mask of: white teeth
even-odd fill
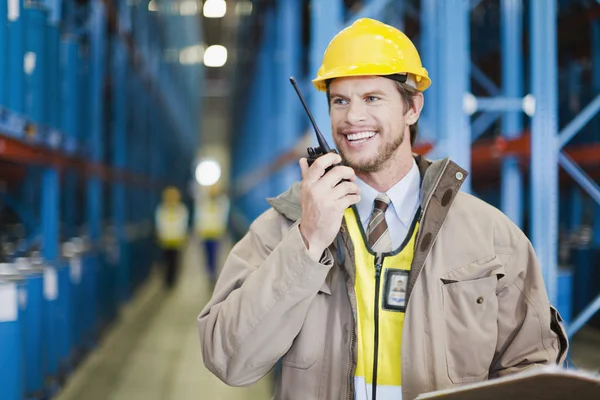
[[[372,137],[377,133],[373,131],[368,131],[366,132],[361,132],[348,135],[347,134],[347,139],[351,141],[365,139],[367,139]]]

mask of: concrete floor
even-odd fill
[[[589,327],[585,327],[573,337],[571,344],[571,351],[572,363],[576,368],[588,370],[595,372],[600,373],[600,330]]]
[[[189,246],[185,253],[178,287],[171,294],[163,291],[159,274],[155,272],[122,312],[121,317],[108,331],[96,351],[92,352],[69,379],[63,390],[57,395],[57,400],[169,400],[218,399],[260,400],[272,398],[272,381],[268,375],[253,386],[245,388],[228,387],[206,369],[203,364],[196,322],[197,316],[210,296],[208,282],[204,274],[202,258],[197,246]]]
[[[160,275],[155,271],[152,276],[123,310],[119,319],[108,331],[96,351],[92,352],[69,379],[57,400],[153,400],[238,399],[259,400],[272,398],[272,376],[267,376],[253,386],[245,388],[232,388],[224,384],[207,370],[203,365],[196,323],[196,317],[210,297],[210,288],[203,269],[203,257],[197,245],[191,245],[185,250],[179,285],[172,293],[166,293],[162,288]],[[572,361],[576,367],[596,371],[600,371],[600,331],[585,327],[572,341]]]

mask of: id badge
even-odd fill
[[[408,283],[408,276],[409,272],[408,270],[394,269],[388,269],[385,274],[383,303],[382,308],[390,311],[405,312],[406,306],[406,298]]]

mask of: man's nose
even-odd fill
[[[366,120],[367,117],[365,104],[360,101],[352,101],[349,105],[347,115],[347,121],[351,124],[355,124]]]

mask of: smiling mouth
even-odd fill
[[[358,144],[363,143],[369,140],[377,134],[377,132],[375,131],[363,131],[365,132],[360,132],[349,134],[346,135],[346,140],[351,143],[354,144]]]

